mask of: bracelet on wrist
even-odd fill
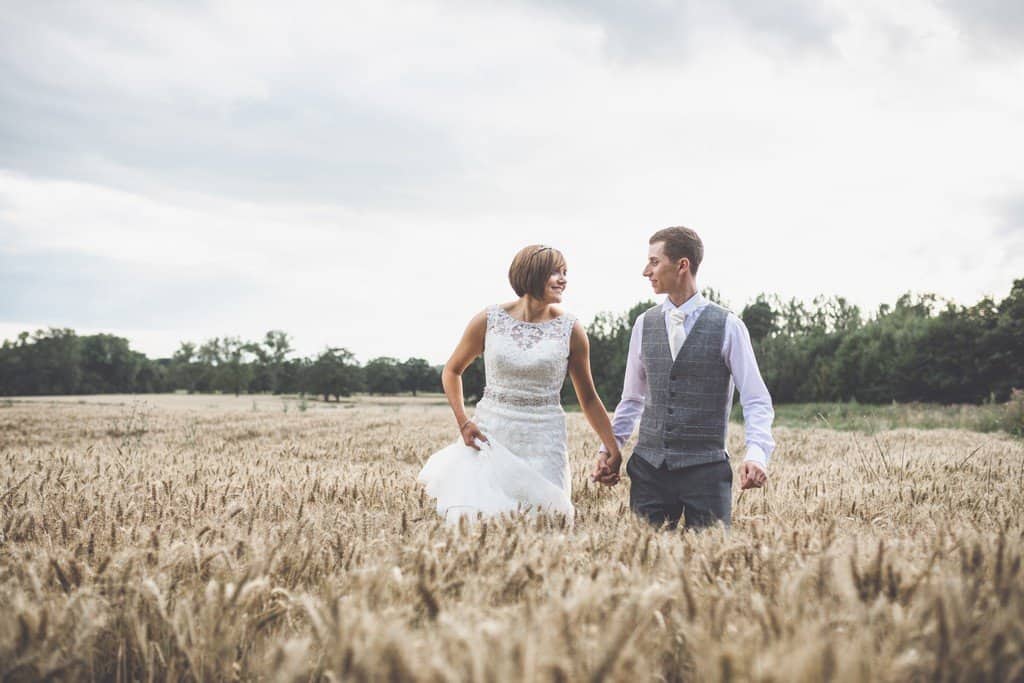
[[[459,431],[461,432],[465,427],[467,425],[471,422],[472,422],[472,418],[467,418],[466,420],[459,425]]]

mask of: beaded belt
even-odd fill
[[[555,406],[560,405],[560,397],[558,393],[540,394],[531,394],[500,389],[488,386],[484,388],[483,398],[499,403],[507,405],[525,407]]]

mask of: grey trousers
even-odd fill
[[[727,528],[731,522],[731,511],[733,472],[729,460],[670,470],[664,464],[656,468],[634,453],[627,462],[626,471],[630,478],[630,508],[638,515],[658,527],[667,523],[670,529],[676,528],[682,516],[685,521],[685,529],[696,529],[708,527],[722,521]]]

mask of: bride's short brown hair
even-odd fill
[[[536,244],[527,246],[519,251],[514,258],[509,270],[509,280],[516,295],[521,297],[528,294],[538,299],[543,299],[547,281],[552,273],[566,267],[564,255],[558,250],[549,246]]]

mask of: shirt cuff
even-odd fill
[[[622,438],[618,436],[614,436],[615,439],[620,449],[624,447],[625,444],[628,439]],[[609,452],[603,443],[599,447],[598,452],[601,453],[606,454]]]
[[[762,449],[754,444],[748,444],[744,462],[751,462],[762,469],[762,470],[767,475],[768,464],[768,460],[767,456]]]

